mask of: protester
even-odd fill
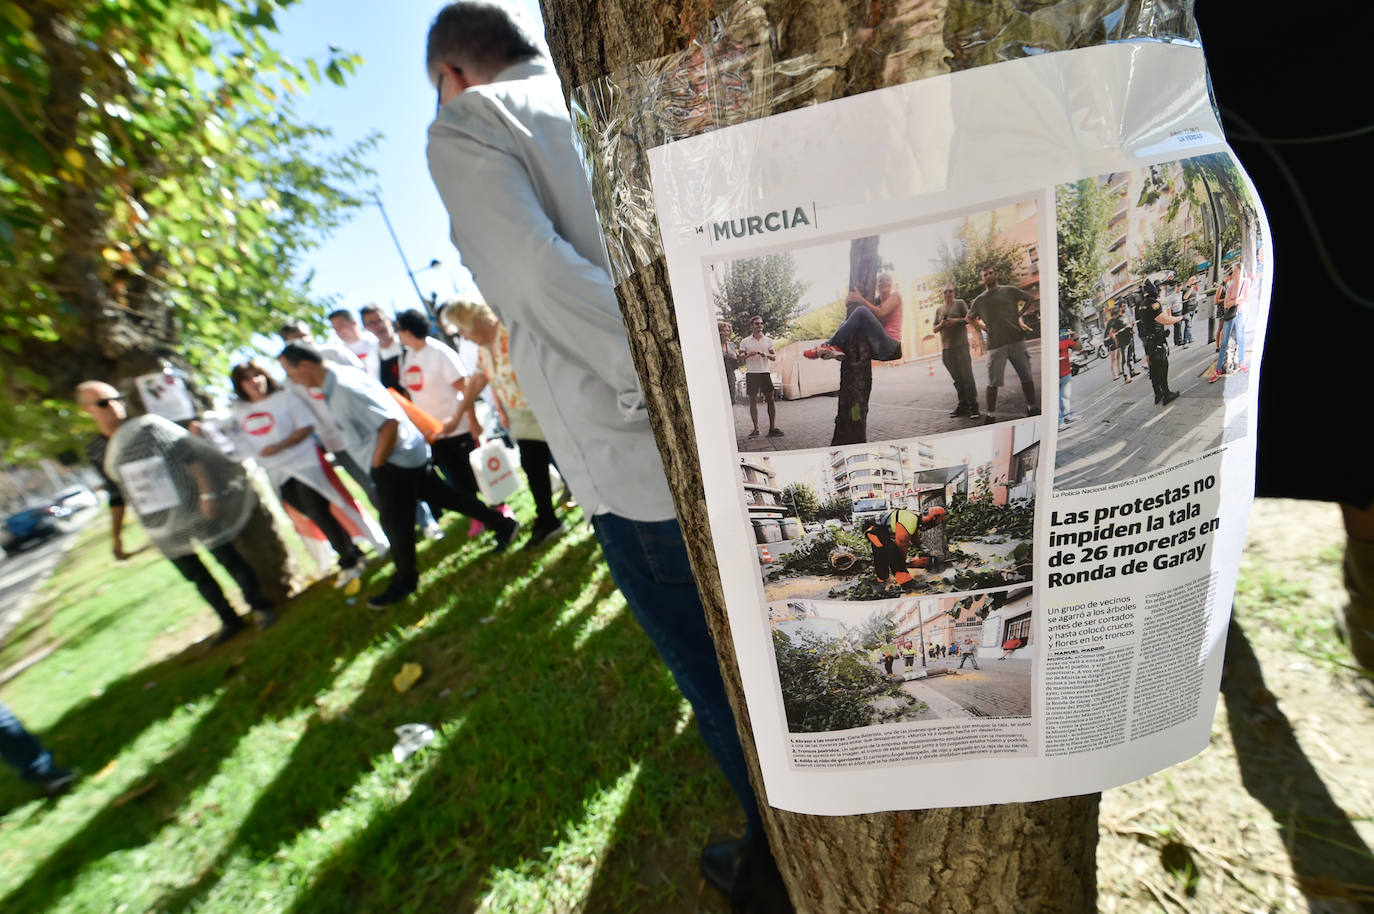
[[[77,777],[73,772],[56,764],[52,755],[39,740],[30,734],[14,714],[4,703],[0,703],[0,757],[19,774],[22,779],[36,785],[47,797],[57,797],[69,789]]]
[[[395,335],[393,322],[378,306],[369,304],[361,308],[359,314],[365,328],[377,338],[379,346],[377,359],[374,365],[373,377],[386,387],[409,399],[409,393],[400,383],[400,358],[404,351],[401,341]],[[415,525],[420,528],[428,540],[442,540],[444,535],[429,505],[422,499],[417,504]]]
[[[150,539],[197,590],[221,620],[222,627],[211,644],[223,644],[246,627],[195,550],[198,544],[208,550],[238,585],[262,631],[277,620],[252,568],[234,546],[233,540],[247,522],[256,501],[242,469],[209,442],[160,417],[148,414],[129,421],[122,397],[114,387],[101,381],[85,381],[76,387],[76,403],[95,420],[101,434],[87,444],[87,456],[104,481],[110,504],[112,549],[117,561],[129,557],[122,544],[127,494]]]
[[[466,401],[473,402],[489,383],[496,398],[496,406],[501,423],[516,440],[522,467],[536,507],[536,519],[523,549],[531,549],[564,532],[564,525],[556,516],[552,496],[550,469],[553,459],[542,432],[519,385],[509,359],[509,335],[490,308],[481,299],[456,299],[446,303],[439,311],[439,321],[478,346],[479,368],[468,379],[463,395]]]
[[[440,431],[429,439],[433,462],[450,484],[484,507],[469,457],[476,447],[476,440],[482,427],[475,410],[476,399],[464,396],[467,385],[467,373],[456,352],[441,340],[429,336],[430,319],[418,310],[410,308],[397,316],[397,334],[405,348],[400,365],[401,383],[414,404],[442,424]],[[474,528],[473,535],[480,534],[480,528]],[[485,524],[485,519],[473,517]]]
[[[897,585],[906,585],[913,580],[908,567],[927,568],[932,562],[929,556],[908,557],[910,549],[919,547],[918,529],[922,526],[929,526],[941,522],[947,513],[945,508],[936,506],[919,516],[905,509],[894,509],[879,517],[868,521],[864,526],[864,534],[871,544],[874,576],[878,582],[885,584],[890,576]]]
[[[966,302],[956,297],[955,285],[946,284],[942,290],[942,303],[935,313],[933,331],[941,335],[942,361],[951,378],[956,391],[957,401],[955,409],[950,413],[951,417],[981,418],[968,341],[969,310]]]
[[[369,600],[369,606],[379,609],[407,598],[419,584],[415,561],[414,515],[417,499],[480,519],[496,533],[496,552],[505,549],[519,528],[519,522],[500,515],[463,490],[448,485],[438,478],[430,463],[430,448],[391,395],[365,374],[325,364],[323,356],[311,347],[288,343],[279,357],[290,379],[305,387],[319,389],[344,435],[347,448],[356,461],[369,465],[378,496],[381,525],[390,543],[395,572],[388,586]]]
[[[977,647],[974,643],[971,637],[965,637],[961,647],[959,669],[963,668],[966,662],[972,661],[973,670],[979,670],[977,655]]]
[[[346,309],[338,309],[327,314],[336,334],[344,345],[361,363],[364,369],[375,377],[379,376],[379,360],[378,356],[380,345],[376,336],[368,330],[359,331],[357,320],[351,312]]]
[[[1071,351],[1081,351],[1082,347],[1078,340],[1077,335],[1068,330],[1062,330],[1059,345],[1059,406],[1058,429],[1062,430],[1077,419],[1071,407],[1071,384],[1072,374]]]
[[[341,433],[318,393],[310,391],[291,382],[288,386],[306,405],[315,417],[315,434],[330,457],[356,482],[373,505],[377,506],[376,494],[370,475],[363,466],[356,463],[348,452]],[[327,360],[337,365],[363,371],[363,363],[346,347],[330,343],[317,343],[308,327],[303,322],[294,321],[285,323],[278,333],[285,343],[298,343],[314,348]]]
[[[735,374],[741,363],[741,357],[732,340],[732,328],[728,321],[720,320],[718,324],[718,330],[726,379],[731,403],[736,402],[735,379]]]
[[[775,393],[772,379],[770,363],[777,359],[772,338],[764,333],[762,316],[751,317],[751,334],[741,341],[739,351],[746,363],[746,393],[749,399],[749,410],[753,428],[747,437],[754,438],[760,435],[757,406],[758,398],[761,394],[765,399],[769,424],[768,437],[782,436],[783,432],[776,427]]]
[[[969,316],[976,326],[987,332],[989,348],[986,425],[996,421],[995,414],[999,390],[1003,383],[1006,363],[1010,362],[1020,381],[1025,399],[1027,416],[1039,415],[1040,410],[1035,388],[1025,334],[1032,332],[1024,317],[1036,304],[1036,300],[1019,287],[999,284],[996,268],[991,264],[984,264],[979,271],[985,288],[973,301]]]
[[[1224,287],[1224,307],[1220,314],[1221,328],[1218,340],[1218,355],[1216,367],[1207,380],[1212,383],[1232,373],[1232,369],[1227,363],[1229,346],[1233,339],[1236,345],[1236,361],[1235,372],[1248,371],[1244,350],[1245,343],[1243,310],[1249,299],[1252,282],[1238,266],[1232,266],[1228,281]]]
[[[515,13],[490,3],[461,0],[442,9],[429,31],[426,64],[441,105],[429,130],[428,166],[451,219],[452,238],[486,299],[509,332],[511,363],[569,487],[589,512],[612,575],[693,708],[702,735],[737,794],[750,822],[744,840],[709,846],[701,857],[704,874],[739,903],[766,895],[787,900],[770,853],[744,757],[652,432],[647,420],[582,161],[574,147],[567,108],[557,75]]]
[[[845,353],[844,348],[853,338],[860,337],[868,340],[874,361],[893,361],[901,358],[902,297],[893,287],[892,275],[883,272],[877,277],[876,294],[877,302],[869,302],[857,289],[851,288],[846,297],[846,305],[850,309],[847,316],[827,342],[803,352],[805,358],[843,359]]]
[[[229,377],[238,400],[232,411],[240,434],[237,438],[249,449],[267,472],[283,501],[301,513],[318,527],[337,554],[341,571],[335,580],[335,587],[342,587],[361,576],[365,565],[362,553],[331,509],[342,510],[360,532],[371,540],[379,554],[388,549],[386,538],[372,530],[370,521],[339,482],[313,438],[313,417],[303,402],[266,373],[255,360],[234,366]]]
[[[1134,368],[1133,331],[1127,317],[1127,305],[1121,302],[1116,309],[1116,313],[1107,324],[1107,335],[1111,341],[1113,354],[1112,361],[1113,378],[1122,378],[1126,384],[1130,383],[1138,373]]]

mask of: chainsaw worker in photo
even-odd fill
[[[864,524],[864,533],[872,545],[872,556],[875,577],[879,583],[886,583],[890,577],[899,585],[905,585],[913,579],[907,567],[926,568],[932,562],[928,555],[908,559],[909,550],[919,545],[917,533],[921,526],[928,526],[942,522],[947,513],[945,507],[933,506],[922,516],[900,507]]]

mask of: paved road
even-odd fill
[[[105,516],[102,509],[87,509],[72,516],[63,523],[64,533],[35,546],[11,553],[0,562],[0,644],[21,621],[34,593],[43,584],[74,542],[77,533],[97,516]]]
[[[867,426],[869,442],[889,441],[981,427],[985,421],[949,417],[949,412],[958,404],[955,390],[938,354],[901,364],[875,363]],[[777,401],[777,424],[784,436],[747,438],[752,426],[746,397],[732,406],[738,445],[741,452],[775,451],[829,447],[833,435],[838,399],[834,394]],[[999,396],[997,419],[1003,421],[1025,418],[1026,401],[1014,370],[1008,365]],[[972,361],[980,409],[986,406],[987,356]],[[1037,340],[1028,345],[1033,374],[1039,392],[1041,373],[1041,343]],[[766,404],[760,399],[758,407],[760,430],[767,432]]]
[[[1055,488],[1076,488],[1107,483],[1142,475],[1187,457],[1204,453],[1245,433],[1246,419],[1243,409],[1251,373],[1239,373],[1212,384],[1206,382],[1217,357],[1214,347],[1206,342],[1206,319],[1195,319],[1194,342],[1188,347],[1170,349],[1170,387],[1182,396],[1165,408],[1153,404],[1153,392],[1145,367],[1131,384],[1112,380],[1107,360],[1098,360],[1071,381],[1072,409],[1079,419],[1057,435]],[[1252,359],[1254,341],[1247,337]]]

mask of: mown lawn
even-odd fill
[[[612,584],[587,525],[579,525],[543,551],[494,555],[464,538],[465,518],[450,521],[444,541],[421,545],[421,594],[384,613],[367,610],[363,600],[389,577],[389,563],[376,563],[352,604],[324,582],[289,603],[276,627],[212,649],[198,639],[216,628],[213,614],[168,563],[150,550],[120,566],[110,557],[106,522],[90,524],[0,655],[0,670],[46,647],[56,649],[0,688],[0,695],[47,743],[63,764],[79,766],[85,775],[70,795],[45,802],[6,771],[0,778],[0,911],[397,911],[723,911],[727,905],[697,875],[696,854],[707,838],[730,836],[743,821],[698,737],[690,713]],[[391,756],[394,726],[426,722],[438,733],[433,745],[399,764]],[[425,674],[411,690],[398,694],[391,681],[404,663],[420,663]]]

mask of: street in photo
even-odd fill
[[[1134,477],[1214,449],[1245,434],[1244,404],[1250,381],[1249,364],[1255,341],[1246,328],[1259,325],[1259,293],[1267,256],[1257,214],[1239,171],[1229,157],[1218,153],[1080,180],[1057,188],[1060,307],[1058,430],[1054,480],[1057,488],[1078,488]]]

